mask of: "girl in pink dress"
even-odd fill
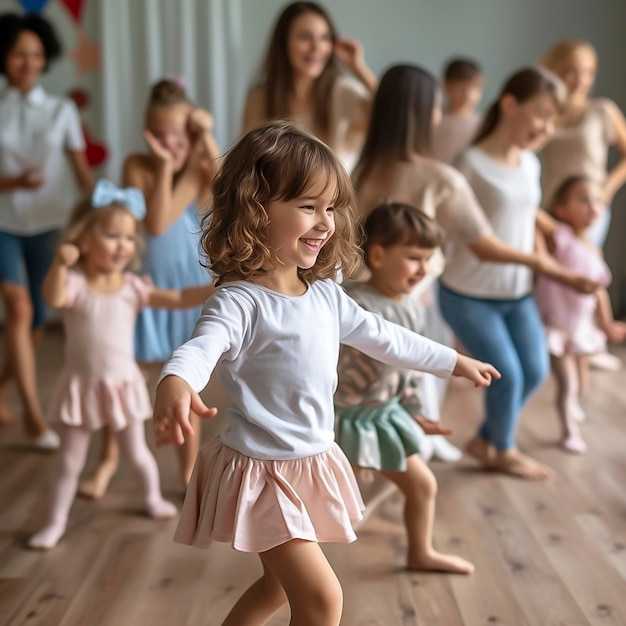
[[[546,331],[551,363],[557,386],[556,404],[563,431],[562,445],[565,450],[574,453],[584,453],[587,447],[581,435],[578,423],[585,417],[578,399],[585,388],[585,358],[603,349],[605,336],[615,342],[622,342],[626,337],[626,324],[614,321],[606,288],[601,286],[595,293],[585,294],[569,289],[545,276],[538,276],[535,296]],[[554,224],[550,234],[555,246],[554,256],[559,263],[577,273],[584,274],[601,285],[608,285],[611,275],[600,250],[588,240],[588,230],[598,215],[594,205],[593,189],[589,180],[580,176],[573,176],[566,179],[558,188],[551,202],[550,211],[559,221]]]
[[[143,422],[151,416],[151,404],[145,380],[134,359],[133,340],[134,325],[139,311],[146,306],[172,308],[198,306],[214,289],[209,286],[192,287],[184,290],[159,290],[136,275],[124,270],[134,261],[137,250],[138,223],[146,213],[143,195],[136,189],[121,190],[108,181],[100,180],[89,198],[76,208],[43,287],[44,297],[48,305],[62,309],[66,336],[65,363],[48,406],[50,420],[59,422],[61,446],[45,527],[30,538],[29,547],[50,550],[65,533],[69,512],[76,493],[78,479],[85,463],[91,432],[107,425],[114,431],[122,452],[132,466],[141,484],[142,496],[148,515],[156,519],[170,518],[176,514],[176,507],[162,498],[157,464],[146,443]]]

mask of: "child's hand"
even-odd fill
[[[479,361],[459,353],[455,369],[452,374],[455,376],[464,377],[473,382],[475,387],[489,387],[493,378],[500,379],[501,375],[493,365]]]
[[[415,420],[423,430],[425,434],[430,435],[442,435],[446,436],[452,434],[452,430],[443,426],[442,426],[440,422],[430,420],[420,415],[413,415]]]
[[[205,132],[210,133],[213,129],[213,116],[207,111],[200,108],[195,108],[190,111],[187,120],[187,126],[190,133],[195,136]]]
[[[57,253],[57,257],[60,263],[67,268],[71,267],[76,264],[79,259],[80,255],[80,251],[78,247],[74,244],[70,243],[63,243],[59,248]]]
[[[178,376],[170,375],[163,379],[157,387],[154,408],[154,427],[156,435],[157,446],[173,443],[181,446],[185,440],[185,436],[191,436],[194,432],[189,419],[190,410],[204,418],[212,418],[218,413],[216,408],[209,409],[202,401],[197,393],[193,391],[185,381]]]
[[[604,330],[607,336],[608,341],[612,343],[623,343],[626,339],[626,323],[618,321],[612,321]]]
[[[164,164],[171,164],[173,160],[173,156],[158,140],[148,129],[144,129],[142,133],[150,151],[151,155]]]

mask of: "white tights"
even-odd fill
[[[56,545],[65,532],[69,513],[76,494],[79,478],[86,461],[91,432],[84,428],[61,425],[59,429],[61,444],[58,454],[56,471],[54,475],[47,524],[43,529],[31,537],[28,543],[31,548],[50,549]],[[123,430],[115,433],[122,455],[130,464],[139,480],[147,512],[152,518],[163,519],[173,517],[177,511],[175,505],[163,499],[160,489],[160,482],[157,464],[147,445],[143,421],[135,421]]]
[[[565,450],[574,453],[584,453],[588,448],[582,437],[579,424],[584,418],[584,413],[580,403],[580,391],[581,384],[579,372],[580,368],[575,356],[568,355],[561,357],[551,356],[551,365],[556,381],[556,405],[562,428],[562,445]]]

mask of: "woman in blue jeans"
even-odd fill
[[[516,446],[516,433],[519,416],[526,403],[548,374],[549,363],[542,325],[533,298],[533,273],[523,265],[499,264],[482,261],[465,247],[452,245],[440,287],[440,304],[443,316],[464,346],[474,357],[491,362],[502,374],[502,379],[495,382],[486,394],[486,415],[478,433],[467,447],[467,452],[477,458],[484,466],[523,478],[538,480],[547,478],[552,473],[547,467],[521,453]],[[533,68],[518,71],[506,82],[498,99],[488,112],[474,144],[460,157],[457,166],[467,179],[499,239],[523,252],[530,253],[535,249],[537,213],[541,198],[539,161],[530,148],[551,133],[559,105],[557,86],[548,75]]]

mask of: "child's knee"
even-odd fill
[[[339,624],[343,607],[343,592],[337,577],[323,581],[311,594],[310,601],[312,606],[317,614],[318,623],[323,624]]]

